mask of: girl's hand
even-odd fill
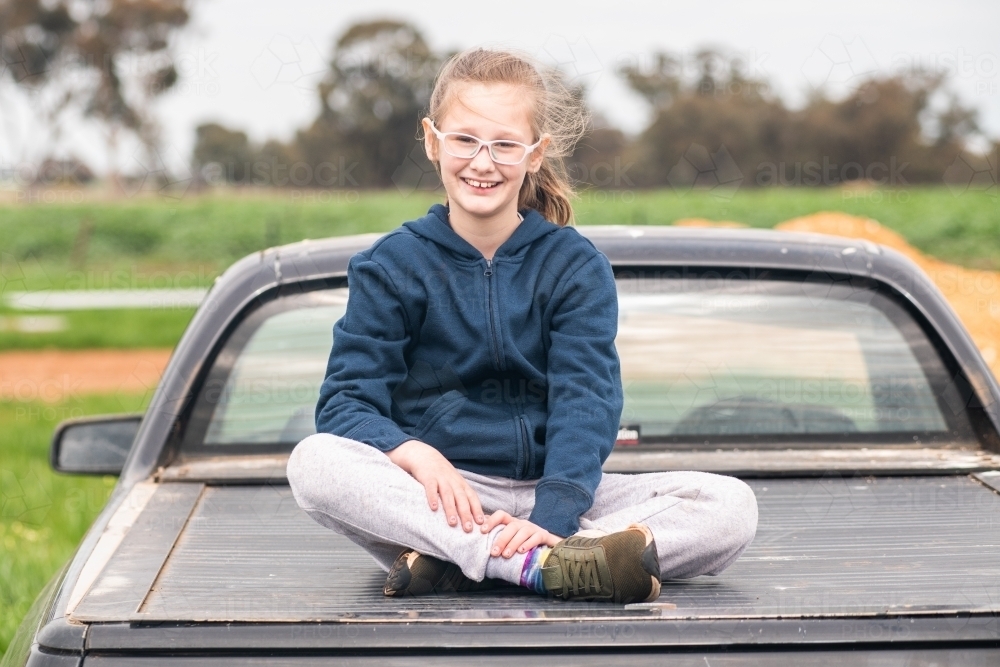
[[[515,518],[505,511],[500,510],[492,514],[481,527],[482,533],[487,533],[495,527],[502,524],[506,526],[494,540],[490,556],[509,558],[516,553],[525,553],[536,546],[542,545],[553,547],[564,538],[551,534],[546,530],[527,520]]]
[[[477,495],[455,468],[438,450],[418,440],[408,440],[387,453],[390,460],[408,473],[424,486],[431,511],[437,511],[440,499],[449,525],[458,526],[460,520],[465,532],[472,532],[474,520],[476,524],[482,524],[486,521]]]

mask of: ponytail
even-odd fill
[[[518,208],[532,208],[541,213],[543,217],[561,226],[574,223],[574,216],[570,200],[574,193],[561,158],[557,160],[546,158],[537,173],[527,173],[518,196]]]

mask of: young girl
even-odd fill
[[[296,501],[312,518],[364,547],[388,574],[384,592],[390,596],[479,589],[499,579],[554,597],[621,602],[651,601],[659,595],[661,579],[719,573],[736,560],[755,535],[758,509],[751,489],[734,478],[693,471],[631,475],[602,474],[602,465],[614,445],[624,401],[615,343],[618,313],[615,281],[609,261],[572,226],[571,190],[562,162],[586,125],[582,105],[550,72],[511,52],[476,49],[453,56],[438,76],[423,126],[426,153],[438,170],[448,197],[445,205],[433,205],[426,216],[401,226],[349,261],[350,298],[345,315],[334,325],[334,343],[316,411],[317,432],[296,445],[286,470]]]

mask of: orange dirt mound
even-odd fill
[[[914,260],[927,258],[909,244],[900,234],[884,227],[875,220],[836,212],[821,212],[785,221],[775,226],[776,230],[820,233],[853,238],[861,238],[891,247],[907,255]]]

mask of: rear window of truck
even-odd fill
[[[877,285],[809,276],[762,279],[710,271],[686,276],[669,272],[619,271],[619,325],[617,340],[625,398],[618,446],[664,448],[769,447],[885,443],[919,446],[961,444],[975,440],[964,406],[954,400],[956,390],[938,350],[904,305]],[[314,411],[332,343],[333,324],[344,314],[349,292],[345,286],[276,298],[249,314],[236,328],[216,359],[199,394],[184,439],[184,451],[286,450],[314,431]]]

